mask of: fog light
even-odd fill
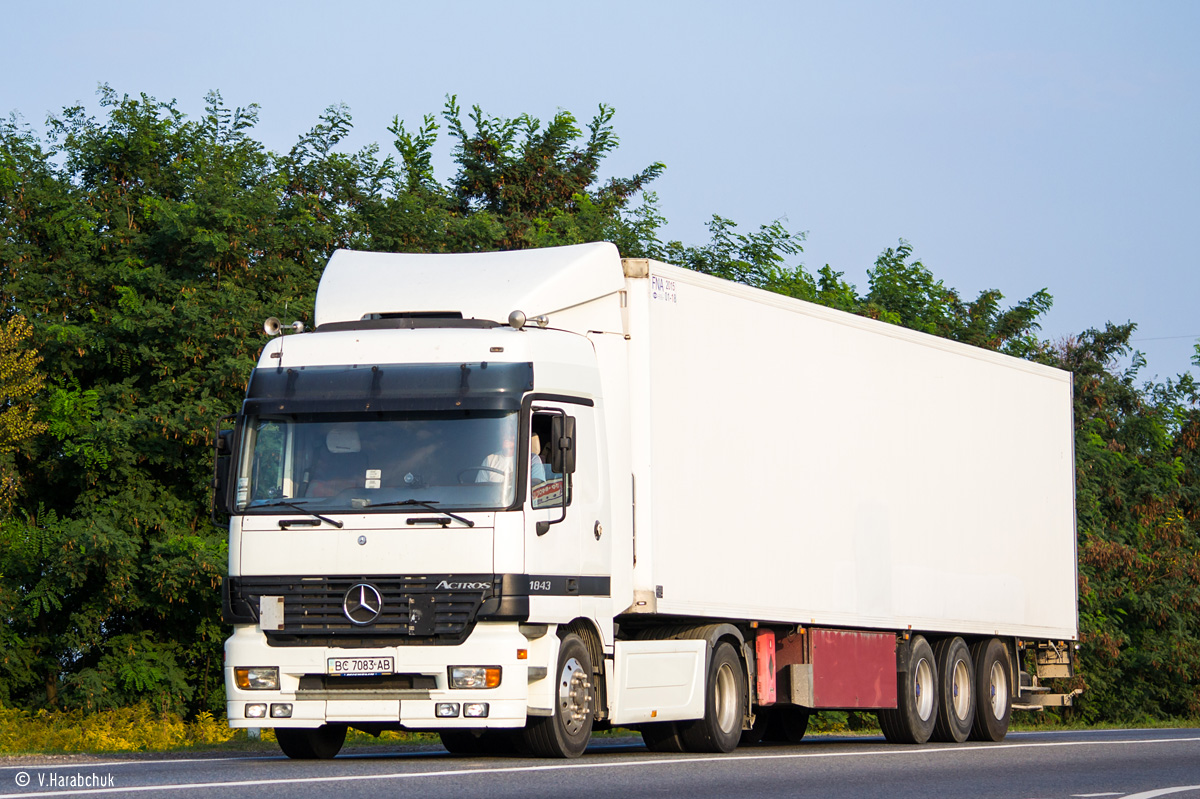
[[[460,705],[457,703],[437,703],[435,706],[435,715],[439,718],[458,718]]]
[[[292,703],[272,703],[270,706],[270,716],[273,718],[290,718],[292,715]]]
[[[244,713],[246,718],[265,718],[267,711],[267,705],[264,703],[246,703]]]
[[[467,718],[488,718],[489,708],[489,703],[465,703],[463,706],[463,715]]]
[[[501,667],[449,667],[450,685],[451,689],[473,689],[494,688],[500,685],[501,679]]]
[[[239,667],[234,669],[235,675],[235,683],[238,688],[244,690],[279,690],[279,667]]]

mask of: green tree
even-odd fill
[[[0,693],[29,702],[40,688],[43,702],[89,703],[78,675],[140,661],[177,662],[186,679],[150,669],[136,685],[138,696],[155,695],[167,708],[219,697],[221,637],[216,593],[225,559],[225,536],[205,522],[212,436],[222,416],[235,410],[258,343],[252,335],[266,315],[305,314],[317,279],[316,255],[327,243],[303,238],[327,233],[299,221],[271,159],[247,134],[255,109],[227,111],[213,95],[206,119],[188,123],[172,104],[104,92],[100,100],[108,118],[99,122],[73,107],[51,121],[51,149],[11,124],[3,130],[4,161],[17,167],[0,187],[7,228],[0,251],[0,287],[7,307],[17,308],[31,320],[48,375],[47,430],[17,454],[22,477],[20,508],[5,520],[0,552],[0,609],[15,640],[0,676]],[[118,639],[126,642],[119,658],[103,658]],[[150,633],[173,630],[176,642]]]
[[[1084,671],[1075,684],[1087,689],[1078,701],[1078,712],[1088,719],[1138,720],[1195,716],[1200,710],[1200,395],[1190,374],[1164,384],[1137,385],[1137,375],[1144,362],[1136,352],[1131,367],[1118,369],[1120,359],[1131,355],[1129,340],[1135,325],[1113,325],[1087,331],[1044,355],[1043,360],[1074,372],[1077,476],[1076,496],[1080,584],[1080,622]]]
[[[887,248],[868,272],[870,287],[859,308],[859,313],[924,332],[1022,357],[1034,355],[1043,347],[1036,334],[1040,327],[1039,318],[1050,309],[1053,300],[1044,288],[1015,306],[1003,310],[999,307],[1004,295],[994,289],[985,290],[972,302],[964,302],[957,291],[944,285],[920,260],[912,260],[912,246],[902,239],[896,249]]]
[[[0,537],[0,701],[106,707],[150,697],[163,709],[220,707],[222,684],[218,585],[226,562],[225,535],[207,522],[212,439],[224,416],[236,411],[262,338],[261,321],[268,316],[309,321],[320,268],[338,246],[417,251],[480,250],[582,241],[602,230],[635,246],[657,228],[654,217],[640,229],[623,221],[634,195],[663,168],[655,164],[630,179],[598,180],[598,164],[616,145],[611,110],[603,107],[584,133],[565,112],[544,128],[530,117],[499,121],[475,109],[468,130],[452,97],[443,115],[457,144],[460,171],[445,188],[434,180],[427,157],[437,128],[428,122],[415,136],[393,124],[400,163],[371,146],[349,154],[338,149],[353,124],[348,109],[335,105],[285,154],[268,153],[251,135],[258,109],[228,109],[214,92],[202,119],[190,121],[170,102],[119,95],[104,86],[99,120],[76,106],[50,120],[47,144],[12,119],[0,126],[0,294],[4,306],[27,316],[31,330],[22,333],[44,356],[45,400],[41,421],[20,428],[25,439],[11,462],[22,480]]]
[[[467,252],[611,240],[628,256],[657,258],[768,290],[1068,369],[1074,374],[1082,635],[1084,643],[1081,712],[1091,719],[1194,714],[1200,706],[1200,563],[1200,397],[1191,377],[1138,387],[1136,367],[1120,372],[1115,360],[1127,352],[1131,325],[1091,330],[1057,348],[1037,339],[1039,321],[1052,302],[1044,290],[1008,308],[996,289],[967,301],[932,275],[905,241],[879,255],[864,295],[828,264],[812,274],[799,262],[805,237],[778,221],[742,233],[733,221],[714,215],[705,245],[661,241],[664,220],[648,187],[665,167],[658,162],[627,178],[601,178],[602,161],[618,144],[608,106],[583,127],[566,111],[549,120],[491,118],[476,106],[466,118],[454,97],[440,115],[454,149],[456,173],[440,183],[432,167],[440,122],[430,114],[411,132],[397,117],[390,128],[396,155],[382,155],[377,146],[342,152],[353,118],[344,106],[332,106],[286,154],[268,152],[252,136],[258,108],[228,109],[214,92],[201,119],[189,120],[171,103],[101,89],[99,120],[74,107],[51,120],[46,141],[12,119],[0,123],[0,309],[0,466],[11,476],[0,525],[0,703],[108,707],[150,698],[162,709],[221,709],[222,660],[217,587],[225,566],[225,534],[207,523],[212,439],[224,416],[237,410],[267,316],[309,321],[320,268],[337,247],[419,252]]]

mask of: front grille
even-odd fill
[[[284,624],[282,630],[265,632],[270,640],[281,644],[302,639],[307,643],[328,643],[345,646],[384,639],[394,644],[426,642],[449,643],[464,640],[473,628],[476,615],[484,598],[491,596],[494,576],[487,575],[282,577],[241,577],[237,585],[238,598],[257,614],[260,596],[282,596],[284,600]],[[348,590],[361,583],[377,589],[382,600],[379,616],[367,624],[354,624],[346,615],[343,605]],[[450,588],[464,584],[487,584],[487,588]]]

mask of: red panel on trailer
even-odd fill
[[[776,673],[776,642],[775,633],[770,630],[760,630],[756,637],[757,702],[761,705],[771,705],[777,701]]]
[[[829,708],[895,708],[897,701],[897,666],[895,650],[896,641],[895,634],[823,629],[811,629],[814,706]]]

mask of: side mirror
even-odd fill
[[[217,435],[215,442],[214,475],[211,485],[212,489],[211,518],[214,524],[222,525],[222,517],[231,515],[228,499],[229,472],[232,464],[232,447],[234,430],[220,430]]]
[[[575,447],[576,427],[576,418],[567,416],[554,416],[551,421],[551,470],[556,473],[563,474],[573,474],[576,469],[576,451]]]

